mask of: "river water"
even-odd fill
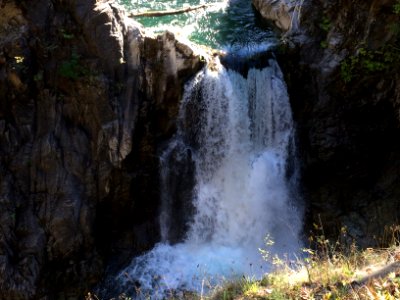
[[[141,23],[149,30],[155,32],[161,32],[167,29],[185,37],[195,43],[208,46],[216,49],[229,50],[245,47],[251,48],[260,45],[270,39],[274,39],[274,36],[270,30],[255,20],[254,16],[254,12],[250,1],[242,0],[220,1],[222,0],[177,0],[173,1],[169,0],[158,1],[150,0],[119,0],[129,10],[135,12],[140,12],[152,10],[165,10],[176,9],[203,4],[215,4],[204,9],[200,9],[192,12],[183,14],[159,17],[143,17],[136,19]]]
[[[239,74],[231,68],[222,66],[216,57],[212,68],[205,68],[186,84],[184,96],[181,102],[178,130],[160,157],[161,172],[160,183],[162,198],[160,221],[162,240],[150,251],[141,256],[133,258],[132,262],[119,276],[120,283],[138,299],[164,299],[173,293],[183,298],[182,291],[194,291],[202,295],[225,281],[245,276],[259,278],[268,271],[270,265],[262,257],[258,249],[265,249],[275,254],[295,253],[300,246],[301,214],[296,203],[296,172],[293,122],[289,99],[282,73],[276,61],[271,57],[264,59],[263,68],[251,68]],[[264,28],[258,27],[249,1],[239,0],[227,2],[220,2],[209,10],[171,17],[141,19],[144,25],[155,31],[163,30],[170,26],[186,31],[192,41],[233,53],[247,53],[244,57],[269,49],[274,43],[273,35]],[[174,232],[170,202],[174,195],[168,187],[170,173],[179,177],[179,172],[171,172],[176,153],[187,155],[193,163],[194,179],[191,201],[193,212],[183,239],[178,242],[171,242],[170,232]],[[138,1],[124,2],[129,9],[142,10],[160,10],[213,2],[189,1]],[[265,246],[265,236],[275,241],[273,246]]]

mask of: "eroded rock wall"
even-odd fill
[[[253,0],[252,2],[254,6],[264,19],[272,22],[276,27],[285,32],[294,30],[298,28],[298,13],[300,9],[302,3],[299,1],[283,0],[279,1],[273,0]]]
[[[297,16],[291,15],[298,20],[298,27],[283,30],[283,49],[280,61],[286,75],[294,113],[298,126],[299,144],[303,166],[303,177],[304,196],[309,206],[310,222],[319,224],[320,217],[327,232],[337,234],[342,226],[348,227],[348,234],[363,246],[370,246],[385,242],[385,226],[398,224],[400,207],[400,140],[399,101],[400,97],[399,64],[399,14],[395,10],[398,0],[338,1],[305,0],[295,2],[299,4]],[[264,6],[285,7],[286,1],[267,1],[262,1]]]
[[[149,248],[159,237],[157,222],[159,194],[158,183],[158,147],[173,134],[183,82],[200,68],[202,63],[189,47],[180,43],[169,32],[159,37],[146,37],[136,23],[126,18],[120,7],[106,1],[49,1],[7,1],[0,2],[0,256],[0,299],[34,299],[42,297],[76,297],[100,279],[111,256],[119,256],[122,262],[125,256]]]

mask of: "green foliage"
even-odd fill
[[[341,74],[342,80],[346,83],[350,82],[354,76],[353,73],[354,66],[353,61],[351,58],[350,61],[348,60],[343,61],[341,64]]]
[[[398,23],[392,23],[394,24],[390,24],[389,30],[394,34],[392,35],[399,36],[400,36],[400,24]]]
[[[226,282],[223,286],[216,287],[209,298],[203,298],[201,299],[222,300],[232,300],[236,299],[238,295],[242,294],[242,288],[241,284],[242,284],[241,280],[237,280],[237,281]]]
[[[60,30],[61,34],[62,37],[67,40],[71,40],[75,38],[75,35],[67,32],[63,29]]]
[[[361,46],[354,55],[346,58],[341,64],[341,71],[340,69],[341,77],[346,84],[362,75],[370,75],[374,73],[385,72],[398,69],[400,65],[400,48],[399,44],[400,40],[400,26],[398,22],[393,22],[387,25],[392,35],[393,39],[377,50],[371,50]],[[393,12],[400,16],[400,0],[397,0],[393,6]]]
[[[260,282],[254,278],[248,277],[244,277],[242,281],[242,292],[245,296],[250,297],[256,295],[259,291],[261,287]]]
[[[318,23],[319,28],[323,30],[325,37],[326,38],[327,33],[328,33],[332,26],[331,20],[326,16],[323,16],[319,24]],[[321,48],[326,49],[324,48],[328,48],[328,43],[326,39],[324,39],[320,43]]]
[[[341,63],[341,76],[344,82],[348,83],[360,74],[369,74],[377,72],[387,71],[400,63],[400,49],[392,45],[387,45],[381,49],[373,51],[362,48],[364,47],[359,48],[357,54],[346,59]]]
[[[41,70],[36,74],[35,74],[33,78],[35,82],[38,82],[43,80],[43,74],[44,74],[42,70]]]
[[[398,15],[400,15],[400,0],[397,0],[395,4],[393,6],[393,12]]]
[[[323,16],[320,23],[319,22],[319,26],[323,31],[328,32],[332,26],[331,20],[326,16]]]
[[[58,71],[59,74],[64,77],[67,78],[75,80],[80,78],[89,74],[89,72],[86,68],[81,65],[80,60],[80,56],[75,52],[77,51],[73,51],[71,55],[70,59],[62,62]]]
[[[274,241],[273,240],[269,234],[267,234],[267,235],[264,239],[264,243],[267,249],[265,249],[260,248],[258,249],[262,257],[265,261],[269,261],[270,259],[270,254],[271,254],[269,250],[268,249],[269,248],[274,245]]]
[[[328,47],[328,43],[325,39],[324,41],[321,41],[320,44],[321,48],[325,48],[324,49]]]

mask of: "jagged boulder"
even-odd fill
[[[298,27],[298,20],[297,15],[300,7],[297,2],[289,0],[275,1],[277,0],[253,0],[252,3],[262,17],[273,23],[276,27],[280,29],[284,32],[291,30]]]

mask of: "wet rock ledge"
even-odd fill
[[[159,198],[158,181],[158,153],[160,146],[175,132],[175,123],[183,83],[203,66],[203,62],[189,47],[177,41],[171,32],[157,37],[147,37],[138,24],[126,17],[124,11],[113,2],[86,0],[62,0],[17,1],[3,0],[0,4],[0,254],[0,299],[74,299],[90,288],[103,276],[105,268],[123,263],[125,258],[149,248],[158,239],[157,212]]]

